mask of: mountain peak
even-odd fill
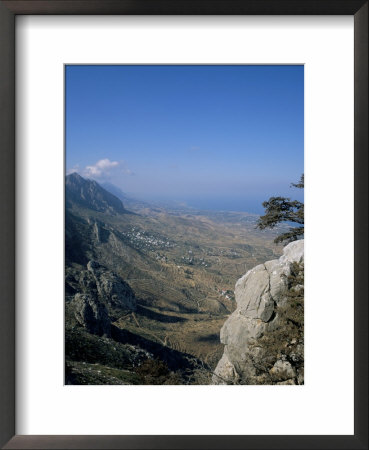
[[[74,179],[79,180],[77,179],[84,180],[81,175],[78,174],[78,172],[73,172],[69,174],[65,177],[68,179]]]
[[[111,215],[122,214],[126,212],[121,200],[114,195],[107,191],[102,187],[96,181],[83,178],[83,177],[76,172],[66,175],[65,193],[66,197],[66,206],[69,207],[75,205],[101,212],[107,213]]]

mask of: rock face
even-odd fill
[[[74,314],[77,321],[90,333],[102,336],[110,337],[111,333],[111,324],[106,307],[96,299],[89,295],[83,294],[76,294],[72,302],[72,306],[74,310]]]
[[[237,281],[235,289],[235,296],[237,304],[237,308],[224,324],[220,333],[221,342],[225,344],[224,353],[215,370],[213,384],[232,384],[237,383],[241,380],[246,380],[246,384],[257,384],[259,375],[256,362],[261,349],[253,345],[257,339],[276,329],[281,321],[277,310],[287,302],[288,282],[288,277],[291,273],[291,268],[294,263],[304,263],[304,241],[300,240],[288,244],[284,249],[283,255],[277,260],[269,261],[253,268]],[[290,362],[281,359],[275,363],[268,375],[274,383],[295,384],[303,382],[303,377],[297,375]]]
[[[68,269],[66,277],[66,292],[69,298],[68,305],[78,323],[84,327],[87,331],[93,334],[110,337],[110,330],[111,324],[109,316],[110,312],[113,316],[115,311],[129,310],[134,311],[136,308],[136,299],[134,293],[128,284],[119,277],[118,275],[93,261],[89,261],[87,265],[87,270],[83,270],[79,272],[71,268]]]
[[[85,179],[75,172],[66,177],[65,191],[66,197],[66,202],[67,206],[72,206],[74,204],[100,212],[106,213],[110,215],[115,215],[127,212],[123,206],[122,202],[114,195],[102,188],[96,181]]]
[[[86,269],[78,272],[71,268],[67,268],[66,281],[66,292],[71,294],[78,293],[85,294],[97,300],[108,308],[108,310],[114,309],[127,310],[136,310],[136,299],[133,291],[129,285],[116,274],[98,263],[90,260],[87,264]]]
[[[89,261],[87,265],[87,271],[81,274],[80,283],[81,285],[86,287],[87,290],[96,289],[99,298],[110,307],[114,308],[134,310],[136,309],[136,299],[134,293],[129,285],[113,272],[108,270],[94,261]]]

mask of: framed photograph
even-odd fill
[[[2,186],[1,265],[1,446],[12,448],[368,448],[367,415],[368,128],[368,3],[363,1],[321,2],[260,2],[179,2],[175,4],[115,1],[0,1]]]

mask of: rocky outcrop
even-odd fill
[[[102,336],[110,337],[111,333],[111,324],[106,307],[95,298],[89,295],[83,294],[76,294],[71,304],[74,311],[74,315],[78,323],[86,329],[90,333]]]
[[[78,293],[87,295],[97,300],[107,307],[108,311],[117,310],[136,310],[136,300],[135,295],[128,283],[127,283],[115,273],[94,261],[90,260],[87,264],[86,270],[78,271],[70,266],[66,270],[66,289],[67,297]]]
[[[87,271],[82,274],[81,273],[80,284],[86,286],[89,291],[91,287],[96,288],[98,297],[111,308],[115,308],[132,310],[136,310],[136,299],[133,291],[129,285],[116,274],[95,262],[96,261],[89,261],[87,265]]]
[[[93,261],[89,261],[86,270],[78,271],[70,267],[66,271],[66,287],[67,309],[79,324],[92,334],[110,337],[111,333],[111,323],[109,314],[113,315],[119,311],[132,311],[136,310],[136,299],[134,293],[128,284],[121,279],[118,275]]]
[[[303,384],[303,372],[294,368],[293,354],[297,364],[303,357],[303,344],[299,343],[294,346],[299,350],[287,357],[282,354],[267,373],[263,374],[260,368],[262,361],[258,360],[265,358],[265,353],[258,343],[258,339],[271,333],[281,326],[281,310],[287,302],[290,287],[289,278],[294,263],[302,264],[304,260],[304,241],[300,240],[291,243],[284,248],[283,254],[279,259],[266,262],[253,268],[237,281],[235,289],[237,308],[227,320],[221,330],[220,335],[221,342],[225,345],[224,353],[215,370],[213,384],[233,384],[237,383],[250,384]],[[293,286],[298,290],[300,286]]]

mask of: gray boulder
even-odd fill
[[[292,366],[290,362],[281,360],[277,360],[270,372],[270,373],[274,379],[284,381],[291,379],[294,379],[296,376],[296,372],[294,368]]]
[[[237,307],[224,324],[220,333],[220,340],[225,345],[224,354],[217,366],[213,378],[213,384],[220,384],[237,383],[242,380],[248,384],[257,384],[260,377],[255,363],[258,357],[258,348],[253,345],[257,339],[278,327],[279,319],[277,310],[279,306],[283,306],[287,300],[288,283],[287,278],[291,273],[293,263],[304,263],[304,239],[289,244],[283,249],[283,254],[279,259],[266,262],[253,268],[237,281],[235,289],[235,295]],[[282,360],[283,370],[280,362],[273,368],[270,375],[277,381],[283,382],[296,377],[296,372],[292,370]]]
[[[259,265],[250,271],[236,283],[235,290],[235,294],[239,311],[244,316],[255,319],[260,319],[264,322],[268,322],[274,310],[274,302],[270,292],[270,277],[265,265]]]
[[[220,385],[235,384],[235,382],[238,382],[239,377],[235,368],[233,364],[230,362],[226,353],[224,353],[215,370],[213,378],[216,380],[216,384]]]

